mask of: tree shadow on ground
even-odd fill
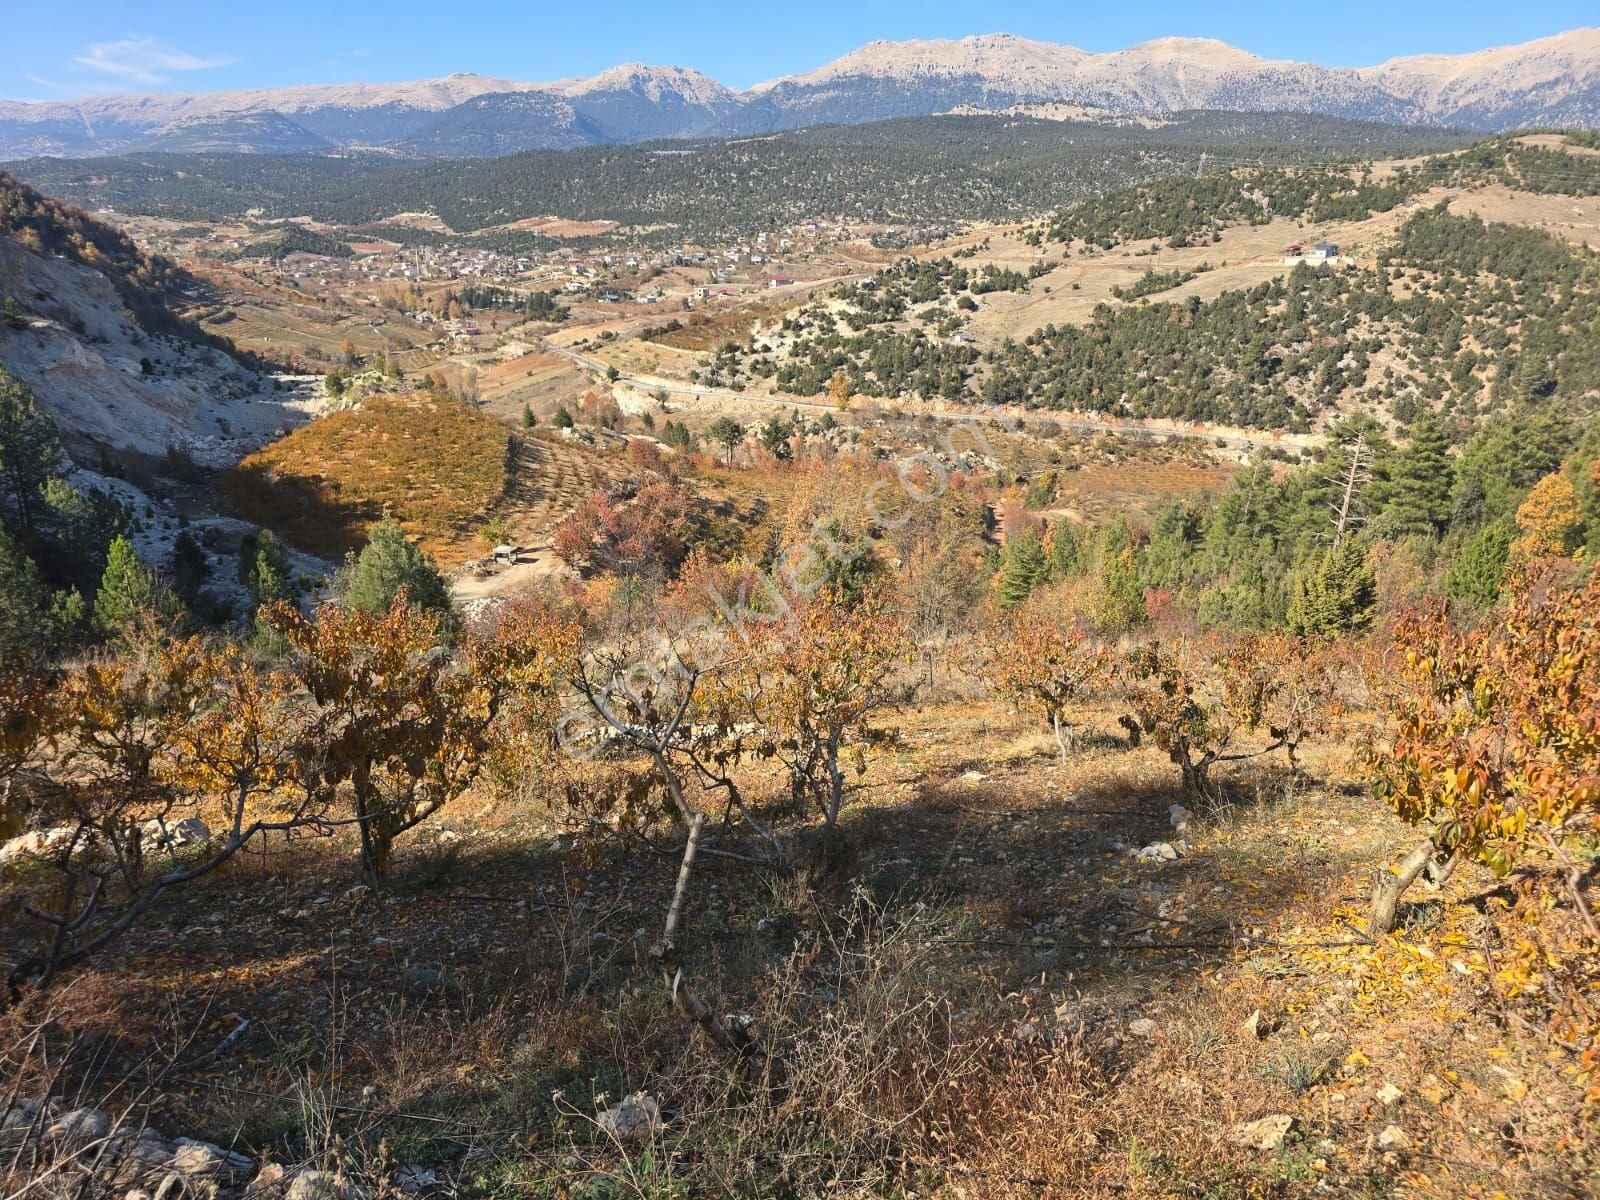
[[[224,476],[218,489],[242,518],[277,532],[296,548],[326,558],[336,559],[363,545],[368,528],[386,515],[375,501],[345,499],[337,483],[318,477],[294,475],[272,470],[258,464],[244,464]]]
[[[378,894],[360,887],[353,849],[337,839],[292,847],[292,855],[252,856],[178,897],[102,962],[85,993],[104,1011],[67,1022],[101,1034],[83,1060],[82,1091],[124,1073],[135,1082],[163,1028],[188,1030],[183,1056],[203,1053],[243,1018],[252,1026],[214,1066],[234,1086],[276,1095],[295,1073],[336,1070],[381,1075],[407,1063],[407,1110],[431,1114],[503,1102],[439,1062],[481,1053],[477,1043],[531,1045],[539,1088],[617,1074],[620,1027],[636,1030],[625,1048],[631,1070],[645,1070],[679,1052],[691,1032],[676,1018],[648,957],[678,870],[676,846],[667,833],[653,852],[635,841],[480,835],[447,814],[455,838],[417,836],[403,841],[392,882]],[[1100,1012],[1120,1013],[1236,956],[1245,945],[1234,933],[1243,913],[1271,914],[1305,892],[1326,888],[1349,869],[1337,846],[1320,856],[1286,854],[1279,843],[1225,841],[1209,826],[1180,837],[1168,821],[1178,788],[1109,770],[1067,794],[1052,794],[1036,761],[975,784],[946,772],[929,773],[896,803],[857,803],[840,819],[834,868],[782,878],[710,856],[701,859],[679,941],[685,965],[721,1009],[755,1011],[775,972],[795,958],[860,934],[853,913],[869,907],[878,928],[914,929],[937,955],[937,974],[927,985],[993,993],[996,986],[1071,992]],[[275,1137],[293,1116],[287,1099],[236,1097],[230,1115],[251,1142]],[[190,1095],[163,1095],[165,1126],[218,1137],[206,1072]],[[1246,792],[1268,813],[1280,782],[1268,771],[1246,776]],[[1173,861],[1135,861],[1128,852],[1160,840],[1183,846]],[[727,850],[750,850],[737,828],[718,827],[709,844]],[[809,859],[816,837],[796,835],[796,856]]]

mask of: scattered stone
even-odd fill
[[[333,1172],[312,1169],[299,1172],[290,1183],[284,1200],[338,1200],[340,1193],[338,1179]]]
[[[1251,1013],[1242,1026],[1242,1031],[1250,1038],[1259,1040],[1267,1037],[1276,1029],[1276,1023],[1272,1018],[1268,1017],[1258,1008]]]
[[[174,1145],[153,1129],[143,1129],[136,1132],[119,1130],[112,1135],[116,1140],[108,1152],[118,1160],[118,1181],[132,1184],[152,1184],[172,1168],[170,1161],[174,1152]]]
[[[0,1129],[31,1128],[38,1121],[40,1109],[36,1102],[23,1098],[17,1098],[11,1102],[0,1119]]]
[[[172,1170],[188,1178],[207,1178],[230,1179],[241,1183],[255,1171],[255,1161],[246,1156],[225,1150],[212,1143],[179,1137],[175,1139],[173,1152],[169,1161]]]
[[[60,826],[49,829],[29,831],[11,839],[0,845],[0,864],[6,864],[23,857],[38,857],[53,851],[71,839],[75,831],[72,826]]]
[[[63,1114],[47,1126],[44,1132],[46,1139],[66,1151],[80,1150],[107,1137],[111,1129],[111,1120],[108,1114],[99,1109],[74,1109]]]
[[[653,1135],[661,1126],[660,1106],[654,1098],[641,1091],[624,1098],[620,1103],[605,1110],[597,1117],[601,1130],[620,1141],[642,1141]]]
[[[416,1164],[410,1164],[401,1167],[395,1174],[395,1184],[402,1193],[408,1195],[419,1195],[433,1188],[437,1183],[437,1173],[432,1169]]]
[[[1410,1138],[1405,1131],[1396,1125],[1391,1124],[1385,1127],[1378,1136],[1378,1145],[1384,1150],[1402,1150],[1410,1148],[1412,1144]]]
[[[1128,1025],[1129,1034],[1146,1039],[1152,1038],[1156,1035],[1158,1028],[1157,1023],[1151,1018],[1141,1018],[1133,1021]]]
[[[260,1168],[244,1190],[245,1200],[251,1200],[259,1196],[275,1196],[281,1194],[284,1188],[287,1173],[283,1164],[269,1161]]]
[[[173,849],[205,843],[211,839],[211,831],[204,821],[197,817],[190,817],[171,823],[158,819],[148,820],[141,828],[141,838],[146,851],[156,851]]]
[[[1228,1140],[1231,1144],[1261,1151],[1275,1151],[1282,1148],[1291,1132],[1298,1126],[1297,1118],[1288,1114],[1272,1114],[1253,1121],[1236,1124],[1229,1131]]]
[[[1144,847],[1132,853],[1133,858],[1139,861],[1172,861],[1178,859],[1178,852],[1170,842],[1158,842]]]
[[[1375,1093],[1375,1098],[1378,1103],[1386,1107],[1392,1106],[1400,1101],[1404,1094],[1399,1088],[1392,1084],[1386,1084]]]

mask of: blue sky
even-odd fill
[[[1368,65],[1400,54],[1464,51],[1536,38],[1600,20],[1600,3],[1539,0],[1484,4],[1427,0],[1351,0],[1338,4],[1279,2],[1068,2],[807,0],[730,3],[612,0],[605,3],[400,0],[355,5],[305,0],[213,0],[181,3],[74,0],[69,10],[22,1],[10,7],[0,48],[0,97],[32,100],[123,91],[199,91],[355,80],[408,80],[461,70],[530,81],[590,73],[632,59],[697,67],[734,88],[814,67],[873,38],[954,37],[999,30],[1103,52],[1168,34],[1216,37],[1260,54],[1337,65]]]

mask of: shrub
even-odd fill
[[[1301,640],[1282,635],[1253,635],[1232,642],[1147,644],[1131,654],[1127,670],[1134,685],[1130,697],[1135,711],[1122,723],[1138,736],[1150,736],[1180,769],[1183,792],[1197,799],[1212,801],[1219,797],[1209,772],[1218,764],[1245,761],[1282,749],[1293,767],[1298,746],[1324,728],[1332,699],[1333,675],[1325,655]],[[1265,738],[1265,744],[1250,746],[1240,744],[1249,734]]]
[[[1560,587],[1547,575],[1520,574],[1504,609],[1476,628],[1462,630],[1439,603],[1401,618],[1394,629],[1403,668],[1382,693],[1395,733],[1364,752],[1375,795],[1409,823],[1427,828],[1427,838],[1393,871],[1382,872],[1375,881],[1370,925],[1374,933],[1393,928],[1399,897],[1431,863],[1464,858],[1481,863],[1499,877],[1513,876],[1519,941],[1494,978],[1502,994],[1544,1006],[1558,1042],[1579,1051],[1592,1100],[1600,1100],[1594,1081],[1600,1066],[1600,935],[1582,888],[1600,820],[1600,569],[1576,587]],[[1563,925],[1557,908],[1563,899],[1578,919]]]

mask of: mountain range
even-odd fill
[[[133,151],[297,153],[363,147],[409,157],[459,157],[663,139],[752,135],[819,124],[851,124],[956,110],[1005,112],[1060,105],[1109,118],[1146,117],[1203,109],[1250,112],[1295,111],[1391,122],[1499,130],[1533,125],[1600,128],[1600,29],[1590,27],[1508,47],[1463,54],[1399,58],[1368,68],[1339,68],[1260,57],[1217,40],[1167,37],[1105,54],[998,33],[953,40],[874,41],[816,70],[736,91],[693,69],[624,64],[589,78],[529,83],[463,73],[417,83],[314,85],[232,92],[123,95],[35,103],[0,101],[0,157],[107,155]]]

